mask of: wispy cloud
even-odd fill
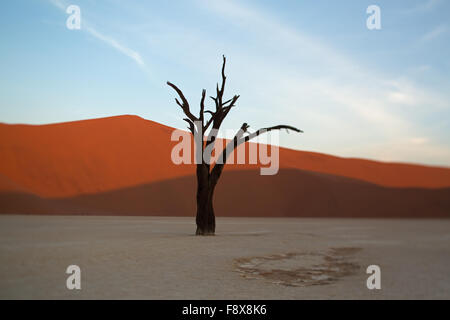
[[[413,137],[415,138],[411,138],[410,141],[413,144],[418,145],[422,145],[428,142],[428,139],[423,137]]]
[[[127,47],[126,47],[113,38],[105,35],[101,33],[92,27],[88,26],[84,26],[84,30],[96,38],[100,40],[118,51],[123,54],[134,60],[137,64],[141,66],[145,66],[145,64],[140,54],[136,51]]]
[[[442,2],[443,4],[443,0],[427,0],[425,1],[424,1],[418,5],[411,8],[405,10],[404,13],[410,14],[419,13],[425,13],[430,11],[434,9],[440,5]]]
[[[65,11],[67,7],[67,5],[60,0],[49,0],[49,2],[58,8]]]
[[[448,27],[445,25],[440,25],[423,35],[420,39],[421,42],[427,42],[437,38],[442,35],[448,32]]]
[[[99,31],[95,28],[84,18],[82,18],[82,25],[81,29],[89,34],[99,40],[135,61],[139,66],[143,68],[146,66],[140,53],[122,44],[117,40],[113,37],[106,35]],[[51,4],[52,4],[56,7],[65,12],[66,8],[70,5],[61,0],[49,0]]]

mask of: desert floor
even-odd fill
[[[5,299],[259,299],[392,299],[405,298],[432,299],[450,299],[450,220],[331,219],[217,218],[217,235],[213,237],[194,237],[194,218],[61,216],[0,216],[0,298]],[[73,263],[81,268],[81,290],[67,290],[65,269]],[[368,290],[366,268],[370,265],[379,265],[381,269],[381,290]]]

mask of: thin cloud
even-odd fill
[[[121,53],[125,55],[134,60],[137,64],[141,66],[145,66],[145,64],[140,54],[136,51],[122,45],[116,40],[113,38],[105,35],[99,32],[95,29],[93,27],[87,26],[83,28],[85,29],[84,30],[93,36],[98,39],[117,50]]]
[[[64,5],[66,4],[59,0],[49,0],[51,4],[52,4],[58,8],[65,11],[65,9],[68,7]]]
[[[128,57],[135,61],[140,67],[146,67],[142,57],[139,52],[125,46],[112,37],[104,34],[100,32],[90,25],[88,21],[83,17],[81,30],[86,32],[92,36],[99,40],[118,51]],[[65,12],[68,5],[63,1],[59,0],[49,0],[51,4],[52,4],[56,7]]]
[[[404,13],[409,14],[421,13],[425,13],[435,9],[437,7],[444,1],[441,0],[427,0],[414,7],[405,10]]]
[[[441,25],[436,27],[427,33],[423,35],[420,39],[420,42],[427,42],[433,40],[437,38],[443,34],[445,34],[448,30],[447,26],[443,25]]]
[[[411,138],[410,141],[411,143],[416,145],[420,145],[424,144],[428,142],[428,139],[424,137],[413,137],[415,138]]]

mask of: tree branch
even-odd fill
[[[189,103],[188,102],[181,90],[175,85],[168,81],[167,80],[167,84],[175,90],[179,96],[182,101],[182,103],[179,102],[178,99],[175,99],[177,104],[181,107],[185,114],[190,120],[194,122],[198,120],[200,120],[194,116],[190,111]]]
[[[195,136],[195,131],[196,133],[194,123],[190,120],[186,118],[182,119],[185,121],[189,124],[188,130],[189,129],[191,133]]]
[[[279,130],[283,129],[290,130],[301,133],[303,133],[303,131],[294,127],[286,125],[279,125],[271,127],[266,128],[262,128],[244,137],[244,133],[246,133],[249,127],[248,123],[243,123],[243,124],[232,140],[228,143],[218,158],[221,159],[221,162],[216,162],[211,172],[212,181],[218,182],[217,181],[220,177],[229,155],[241,144],[247,142],[263,133],[268,132],[274,130]]]
[[[232,99],[229,100],[230,104],[229,106],[219,108],[215,113],[211,112],[211,117],[208,121],[204,127],[204,133],[208,129],[211,124],[212,123],[213,123],[213,127],[211,128],[218,130],[231,109],[235,106],[235,104],[239,98],[240,97],[239,95],[235,95]],[[211,134],[213,134],[213,131],[211,131],[208,136],[205,147],[215,143],[215,137]]]
[[[204,113],[204,107],[205,109],[204,103],[206,95],[206,91],[204,88],[202,91],[202,97],[200,103],[200,110],[199,119],[201,120],[202,124],[203,127]]]
[[[226,79],[225,72],[226,58],[224,54],[223,56],[223,62],[221,74],[222,76],[222,83],[220,91],[218,91],[218,95],[219,105],[221,107],[223,106],[222,102],[222,98],[224,93]]]
[[[290,130],[300,133],[303,133],[303,131],[294,127],[286,125],[279,125],[275,126],[266,128],[262,128],[253,133],[249,134],[249,135],[244,137],[242,142],[238,143],[240,144],[244,142],[247,142],[252,139],[260,135],[260,134],[274,130],[279,130],[283,129]]]

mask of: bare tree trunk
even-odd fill
[[[210,183],[209,171],[208,167],[204,164],[197,164],[197,207],[196,222],[197,226],[196,235],[214,235],[215,231],[215,217],[213,205],[213,195],[215,186]]]

